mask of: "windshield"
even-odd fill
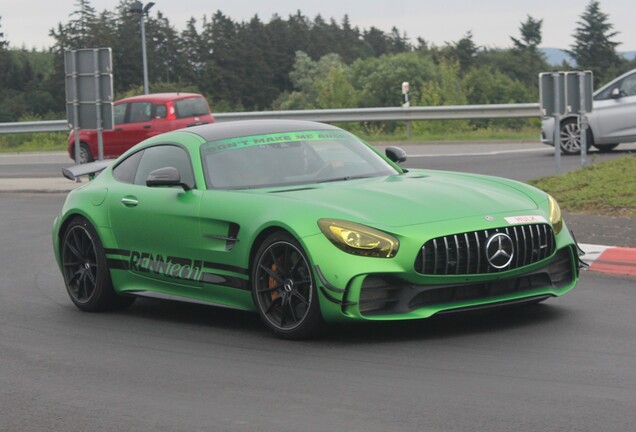
[[[241,137],[209,142],[202,145],[201,152],[208,188],[235,189],[295,185],[399,174],[393,167],[352,134],[341,130],[324,130],[281,133]]]
[[[192,98],[177,100],[174,103],[176,110],[177,118],[183,118],[197,116],[201,116],[208,115],[209,111],[204,99],[199,97],[195,98]]]

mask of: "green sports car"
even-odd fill
[[[407,158],[401,148],[389,147],[384,155],[346,131],[330,125],[303,121],[261,120],[199,126],[159,135],[139,144],[113,162],[97,162],[64,169],[69,179],[88,174],[95,178],[71,192],[53,226],[53,248],[72,302],[83,311],[95,311],[127,306],[138,296],[180,299],[256,311],[268,327],[283,338],[298,339],[313,335],[324,323],[357,320],[397,320],[426,318],[436,314],[541,301],[567,293],[577,284],[579,270],[578,249],[553,197],[523,183],[494,177],[429,170],[406,170],[397,165]]]

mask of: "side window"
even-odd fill
[[[627,96],[636,96],[636,73],[626,77],[620,81],[609,87],[594,97],[594,100],[603,100],[610,99],[612,91],[617,87],[620,91],[622,97]]]
[[[114,123],[117,124],[121,124],[125,122],[126,108],[128,104],[124,103],[116,105],[113,107],[114,117]]]
[[[154,118],[158,119],[162,119],[166,117],[167,113],[167,109],[166,105],[162,104],[153,105],[155,110]]]
[[[148,102],[134,102],[130,104],[130,108],[129,121],[130,123],[151,121],[152,103]]]
[[[194,177],[189,156],[183,148],[173,145],[161,145],[153,147],[146,148],[139,164],[134,180],[134,184],[141,185],[145,185],[149,173],[159,168],[172,167],[176,168],[180,174],[182,182],[194,187]]]
[[[593,100],[605,100],[610,99],[610,94],[612,90],[615,87],[609,87],[606,89],[594,96]]]
[[[632,75],[625,77],[620,84],[621,94],[624,96],[636,96],[636,74],[632,74]]]
[[[138,166],[142,155],[145,152],[142,150],[131,155],[118,164],[113,170],[113,177],[117,180],[122,182],[131,184],[134,182]]]

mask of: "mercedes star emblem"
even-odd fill
[[[497,269],[503,269],[509,266],[512,261],[514,254],[514,247],[512,239],[506,233],[496,233],[489,238],[486,244],[486,258],[491,266]]]

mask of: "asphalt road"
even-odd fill
[[[556,174],[557,170],[553,148],[536,142],[523,143],[513,142],[505,143],[396,143],[407,151],[409,158],[403,165],[408,168],[428,168],[444,170],[452,170],[499,176],[523,181]],[[21,154],[0,154],[0,178],[53,178],[61,176],[61,169],[74,164],[65,152]],[[636,151],[636,144],[622,144],[611,153],[601,153],[592,148],[587,161],[599,162],[620,157],[627,153]],[[581,166],[580,156],[562,156],[562,172],[573,170]],[[384,144],[377,147],[383,148]]]
[[[536,142],[528,143],[490,143],[430,144],[408,145],[404,146],[409,158],[403,165],[408,168],[426,168],[466,172],[499,176],[521,181],[525,181],[557,174],[557,166],[553,148]],[[586,163],[599,162],[618,158],[628,153],[636,151],[636,144],[625,144],[618,147],[614,152],[603,153],[591,148]],[[581,167],[581,156],[561,156],[561,172],[571,171]]]
[[[303,342],[281,341],[270,335],[255,315],[205,306],[142,299],[124,312],[97,314],[82,313],[70,303],[51,251],[50,225],[64,198],[63,194],[4,194],[0,195],[0,389],[0,431],[399,431],[624,431],[632,430],[636,405],[636,287],[633,280],[584,273],[580,285],[565,297],[530,307],[441,317],[423,321],[332,327],[321,339]]]
[[[0,154],[0,179],[5,178],[51,178],[61,176],[61,168],[70,166],[74,163],[65,152],[44,152],[42,153],[28,153],[12,154],[10,153]]]

